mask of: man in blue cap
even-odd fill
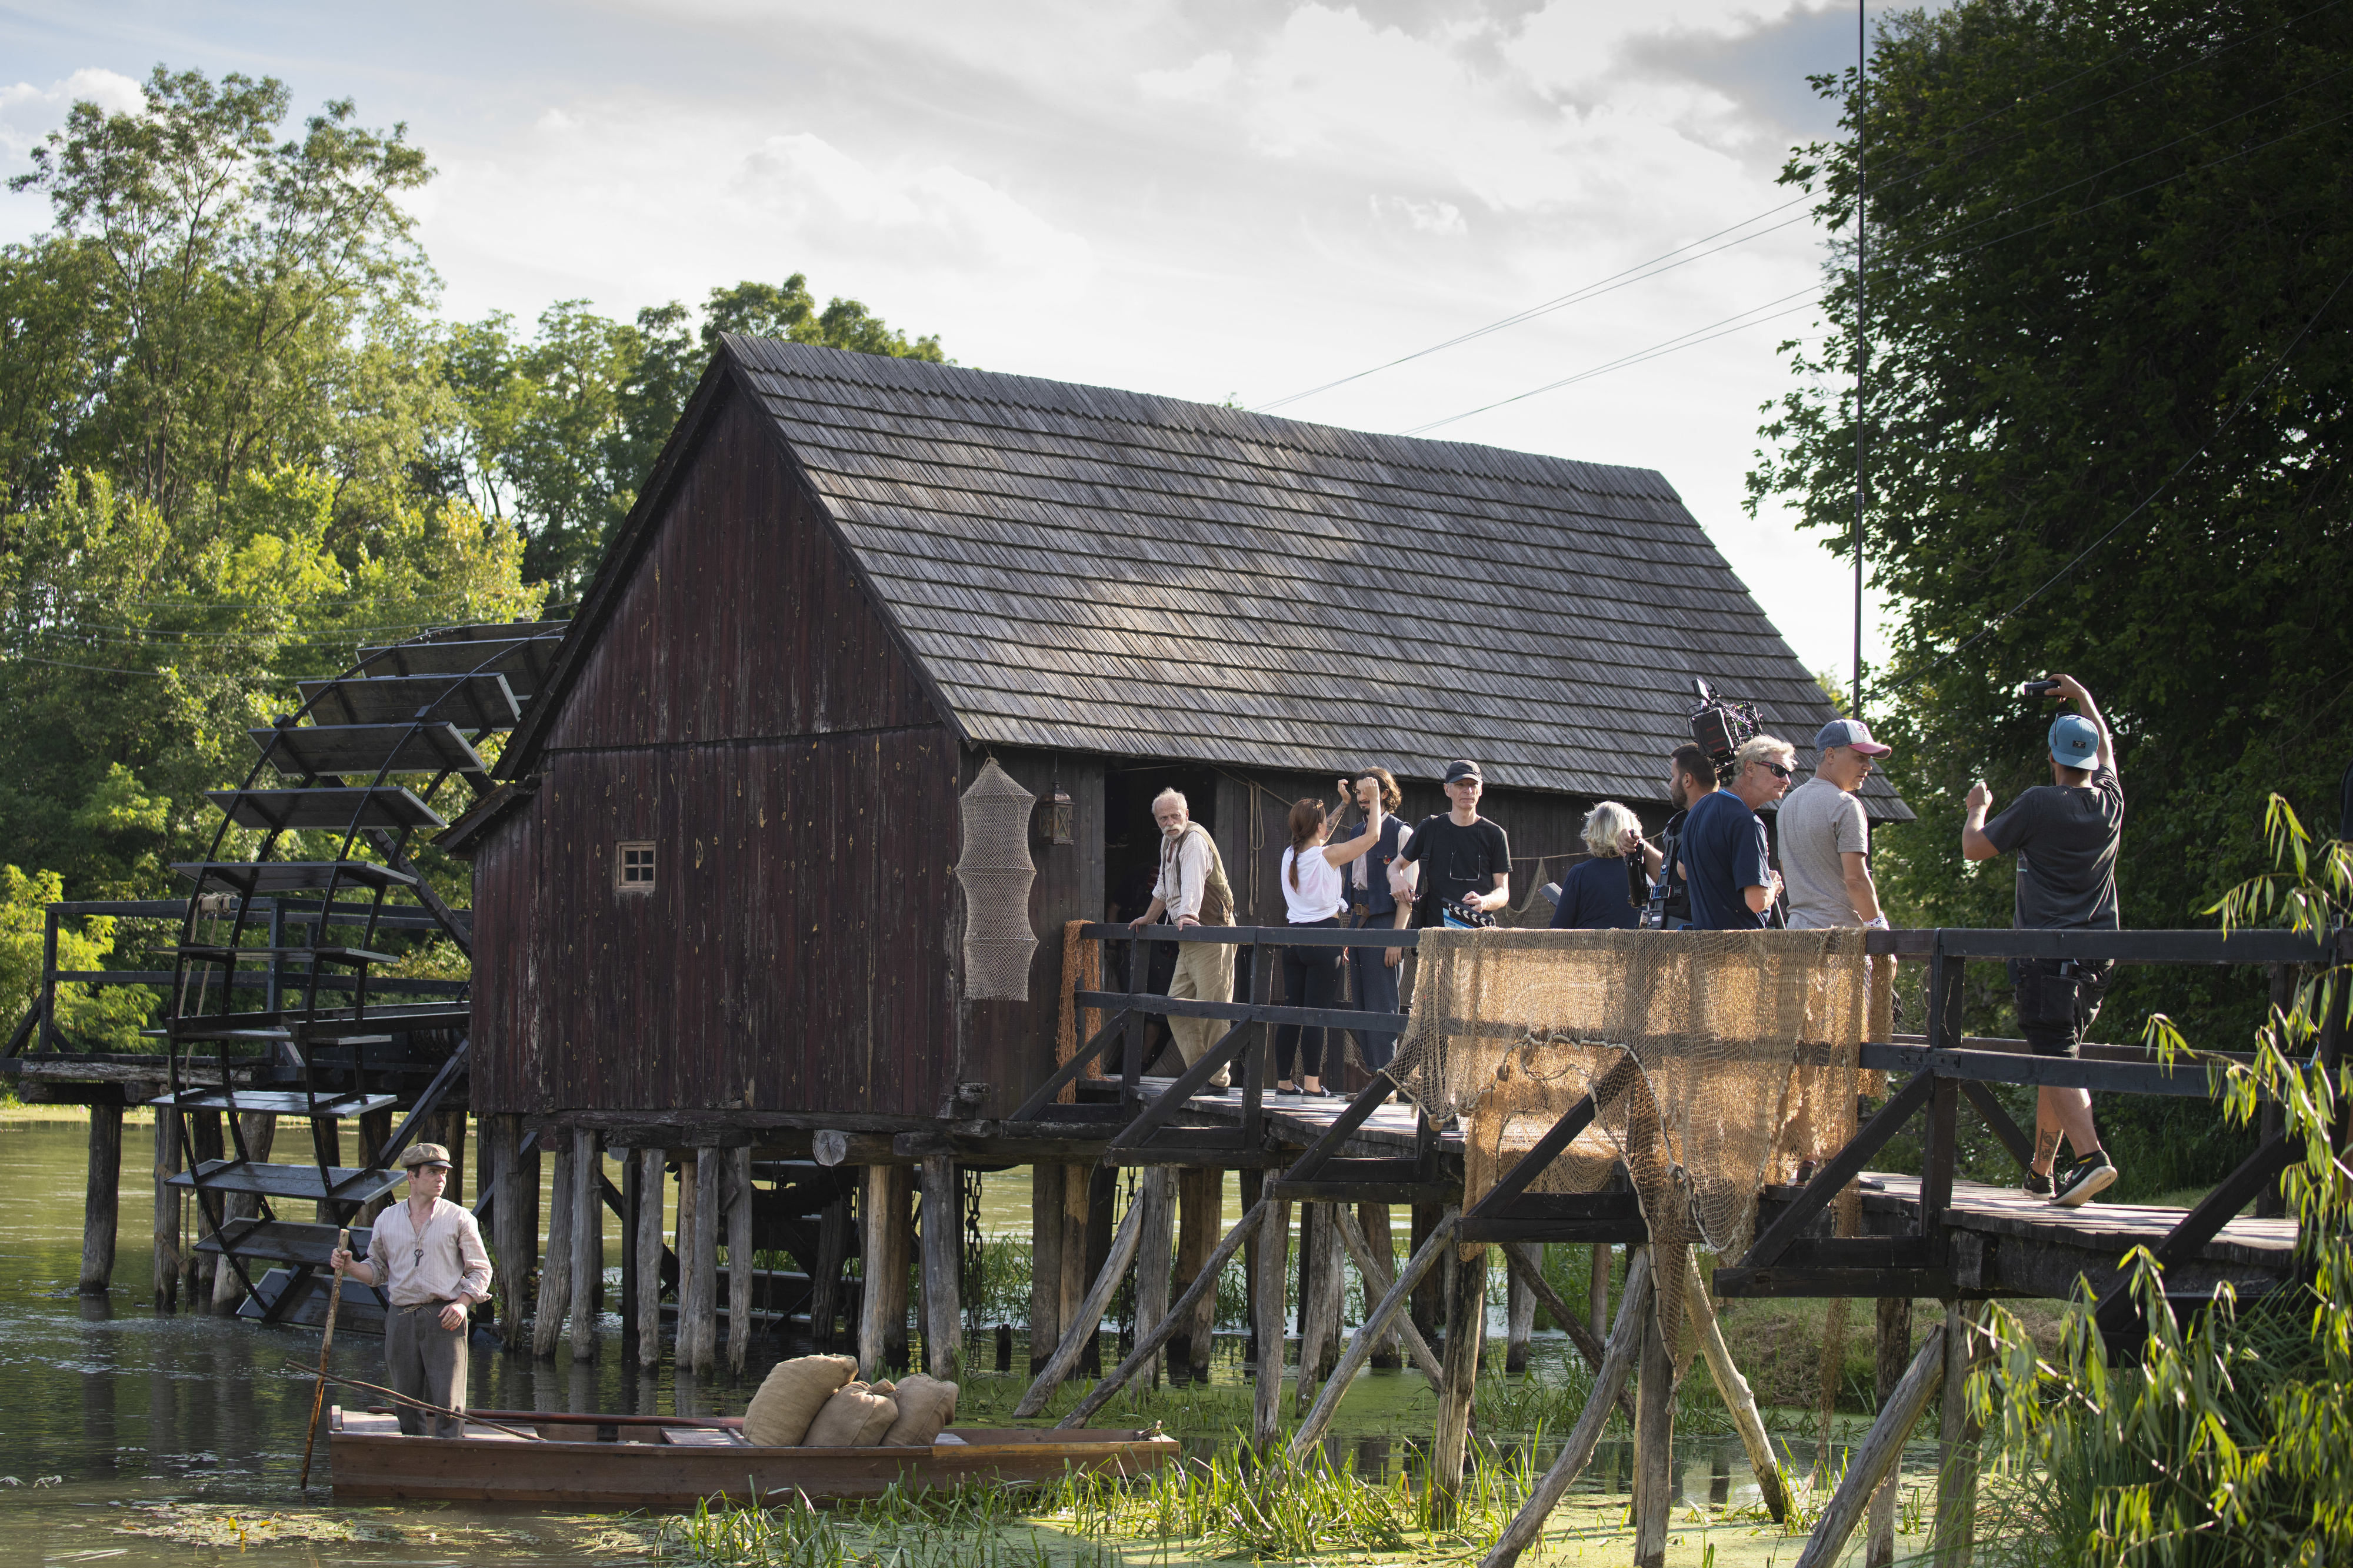
[[[2125,808],[2111,735],[2089,693],[2070,676],[2053,675],[2051,697],[2071,701],[2076,710],[2055,718],[2047,739],[2053,784],[2027,789],[2001,816],[1986,822],[1992,794],[1981,780],[1968,794],[1962,847],[1967,859],[1979,861],[2014,851],[2018,857],[2013,924],[2017,929],[2119,929],[2115,874]],[[2043,1085],[2039,1091],[2035,1152],[2023,1189],[2062,1206],[2077,1206],[2116,1181],[2117,1171],[2099,1143],[2087,1089]],[[2105,961],[2020,960],[2010,965],[2021,1031],[2035,1055],[2073,1058],[2098,1010],[2113,965]],[[2075,1156],[2064,1169],[2053,1170],[2058,1145],[2063,1134]]]

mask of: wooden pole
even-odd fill
[[[1434,1388],[1443,1388],[1443,1371],[1411,1322],[1407,1308],[1419,1283],[1436,1268],[1445,1247],[1453,1245],[1454,1226],[1442,1221],[1368,1314],[1293,1436],[1289,1454],[1294,1462],[1303,1462],[1328,1427],[1341,1400],[1357,1371],[1392,1324],[1399,1325]]]
[[[1258,1235],[1254,1285],[1254,1330],[1258,1350],[1253,1415],[1253,1443],[1261,1455],[1270,1453],[1279,1431],[1281,1393],[1287,1340],[1288,1307],[1288,1255],[1290,1243],[1291,1206],[1287,1202],[1272,1201]]]
[[[343,1269],[335,1268],[333,1274],[322,1335],[317,1380],[314,1384],[313,1405],[307,1429],[303,1459],[298,1482],[298,1492],[307,1491],[307,1479],[315,1446],[316,1432],[323,1405],[323,1397],[328,1373],[328,1364],[344,1276]],[[339,1229],[336,1244],[337,1250],[348,1249],[350,1235],[348,1227]]]
[[[667,1158],[665,1150],[652,1148],[638,1151],[639,1202],[635,1236],[628,1240],[636,1253],[636,1316],[639,1328],[636,1347],[638,1365],[649,1373],[659,1368],[661,1341],[661,1267],[664,1250],[664,1202]]]
[[[1176,1173],[1174,1167],[1146,1167],[1139,1175],[1138,1205],[1143,1211],[1136,1258],[1134,1329],[1138,1343],[1153,1334],[1167,1312],[1171,1285],[1172,1250],[1176,1215]],[[1149,1385],[1157,1388],[1161,1373],[1161,1359],[1155,1352],[1145,1373]]]
[[[1443,1333],[1446,1308],[1442,1270],[1433,1270],[1424,1277],[1411,1303],[1412,1321],[1427,1341],[1436,1342]],[[1445,1205],[1416,1205],[1410,1209],[1409,1254],[1418,1254],[1446,1216]]]
[[[819,1215],[816,1268],[809,1309],[810,1333],[818,1351],[829,1351],[835,1342],[844,1296],[843,1269],[849,1252],[850,1215],[849,1199],[845,1196],[828,1204]]]
[[[216,1110],[196,1110],[189,1113],[189,1164],[199,1172],[207,1163],[222,1160],[225,1152],[221,1113]],[[192,1245],[182,1256],[182,1276],[191,1310],[205,1310],[210,1299],[214,1255],[198,1252]],[[216,1191],[207,1195],[194,1194],[195,1211],[191,1227],[197,1238],[210,1232],[222,1215],[223,1194]]]
[[[1634,1557],[1636,1568],[1663,1568],[1672,1507],[1671,1474],[1673,1406],[1674,1343],[1652,1312],[1648,1314],[1641,1355],[1637,1392],[1634,1508],[1636,1532]],[[1677,1246],[1662,1255],[1654,1246],[1654,1269],[1685,1272],[1687,1249]]]
[[[728,1151],[730,1197],[727,1232],[730,1271],[727,1359],[730,1373],[740,1376],[746,1366],[754,1321],[754,1226],[755,1199],[752,1176],[752,1151],[748,1145]]]
[[[154,1124],[154,1206],[153,1225],[154,1310],[167,1314],[175,1311],[180,1268],[179,1251],[182,1207],[181,1190],[169,1182],[181,1170],[183,1131],[180,1113],[169,1107],[158,1108]]]
[[[497,1139],[501,1164],[499,1192],[492,1216],[493,1235],[499,1256],[497,1265],[505,1280],[499,1295],[500,1321],[506,1348],[511,1352],[522,1349],[525,1342],[525,1306],[531,1280],[538,1267],[543,1157],[535,1142],[527,1153],[522,1147],[524,1136],[520,1115],[502,1114],[493,1119],[501,1125]]]
[[[904,1355],[908,1257],[902,1247],[906,1220],[908,1177],[904,1167],[866,1166],[861,1205],[862,1285],[857,1352],[860,1377],[871,1382],[881,1375],[892,1352],[894,1337],[899,1356]]]
[[[1535,1299],[1559,1321],[1589,1366],[1598,1371],[1606,1352],[1601,1342],[1588,1340],[1588,1330],[1569,1312],[1567,1305],[1548,1283],[1523,1257],[1505,1247],[1503,1255],[1509,1268],[1522,1280]],[[1636,1424],[1636,1413],[1631,1398],[1620,1398],[1620,1409],[1630,1429]]]
[[[1362,1236],[1371,1255],[1384,1263],[1381,1277],[1385,1280],[1394,1276],[1396,1253],[1391,1226],[1390,1205],[1384,1204],[1361,1204],[1356,1208],[1357,1233]],[[1396,1370],[1400,1364],[1400,1337],[1392,1327],[1373,1348],[1369,1363],[1376,1370]],[[1369,1274],[1366,1278],[1366,1310],[1368,1317],[1377,1293],[1385,1292],[1385,1286],[1375,1286]],[[1366,1265],[1359,1259],[1358,1269],[1362,1273]],[[1348,1234],[1344,1226],[1344,1240]]]
[[[1558,1456],[1482,1562],[1482,1568],[1512,1568],[1523,1552],[1539,1538],[1545,1521],[1585,1468],[1634,1367],[1650,1313],[1651,1260],[1647,1247],[1631,1250],[1616,1322],[1609,1334],[1591,1394]]]
[[[960,1297],[962,1250],[962,1180],[955,1160],[946,1154],[925,1155],[921,1167],[922,1194],[921,1262],[923,1284],[923,1342],[926,1373],[934,1379],[955,1382],[961,1373],[963,1324]]]
[[[1486,1285],[1490,1247],[1480,1244],[1457,1265],[1455,1289],[1450,1300],[1442,1363],[1443,1373],[1430,1480],[1435,1516],[1444,1526],[1452,1524],[1463,1481],[1468,1451],[1468,1433],[1483,1342]]]
[[[1442,1386],[1442,1369],[1436,1354],[1411,1322],[1409,1297],[1399,1296],[1398,1310],[1388,1313],[1365,1354],[1370,1364],[1378,1366],[1382,1346],[1396,1346],[1402,1337],[1418,1369],[1422,1372],[1434,1393]],[[1337,1209],[1339,1239],[1356,1264],[1373,1302],[1384,1303],[1394,1289],[1393,1260],[1377,1253],[1356,1222],[1344,1208]],[[1335,1367],[1328,1381],[1345,1381],[1341,1365]],[[1370,1324],[1381,1309],[1368,1305],[1366,1321]],[[1354,1376],[1354,1368],[1347,1369],[1346,1377]]]
[[[1072,1319],[1065,1325],[1063,1336],[1052,1356],[1013,1410],[1016,1417],[1034,1416],[1042,1411],[1056,1388],[1077,1366],[1137,1247],[1144,1217],[1142,1202],[1133,1204],[1114,1232],[1103,1267]]]
[[[1910,1355],[1912,1303],[1908,1298],[1881,1298],[1876,1300],[1875,1347],[1876,1396],[1883,1407],[1903,1378]],[[1891,1471],[1871,1499],[1866,1536],[1865,1568],[1892,1568],[1895,1555],[1895,1528],[1898,1510],[1900,1468]]]
[[[248,1159],[257,1164],[269,1162],[277,1119],[272,1112],[245,1112],[238,1116],[238,1131]],[[216,1261],[210,1309],[216,1315],[233,1315],[245,1293],[245,1286],[237,1268],[224,1255]],[[260,1195],[250,1194],[227,1194],[223,1205],[223,1222],[259,1217]]]
[[[541,1250],[542,1265],[533,1325],[532,1352],[537,1359],[553,1359],[565,1326],[574,1293],[572,1230],[575,1184],[573,1178],[574,1147],[569,1136],[554,1132],[552,1190],[548,1210],[546,1240]]]
[[[1870,1497],[1897,1466],[1905,1442],[1946,1377],[1946,1331],[1940,1323],[1923,1344],[1858,1450],[1852,1456],[1846,1471],[1797,1561],[1797,1568],[1831,1568],[1843,1554],[1851,1536],[1865,1512]]]
[[[1983,1305],[1956,1301],[1947,1303],[1945,1324],[1947,1363],[1940,1413],[1940,1462],[1935,1532],[1935,1568],[1967,1568],[1973,1551],[1974,1516],[1978,1495],[1979,1428],[1967,1400],[1967,1385],[1976,1348],[1982,1335]]]
[[[726,1152],[714,1148],[698,1149],[694,1170],[694,1224],[691,1253],[681,1259],[681,1268],[694,1279],[692,1321],[681,1313],[681,1337],[688,1339],[688,1368],[698,1376],[711,1373],[716,1363],[717,1255],[723,1214],[722,1177]]]
[[[1591,1246],[1588,1325],[1596,1343],[1606,1341],[1610,1321],[1609,1307],[1610,1283],[1613,1268],[1613,1249],[1610,1244],[1596,1243]]]
[[[1508,1376],[1525,1373],[1529,1359],[1537,1300],[1521,1268],[1508,1269],[1507,1290],[1507,1338],[1504,1371]],[[1542,1243],[1505,1244],[1527,1267],[1527,1271],[1541,1276],[1545,1248]]]
[[[1029,1338],[1030,1373],[1033,1377],[1042,1370],[1060,1340],[1062,1289],[1062,1257],[1065,1164],[1040,1161],[1032,1166],[1032,1273]]]
[[[573,1361],[592,1361],[597,1352],[598,1286],[604,1274],[603,1227],[605,1210],[599,1181],[599,1152],[597,1133],[592,1129],[577,1129],[572,1133],[571,1187],[571,1259],[570,1342]]]
[[[111,1103],[92,1103],[90,1108],[84,1237],[79,1291],[83,1296],[105,1296],[110,1287],[117,1246],[123,1108],[119,1099]]]
[[[1177,1175],[1179,1247],[1174,1288],[1180,1295],[1188,1291],[1224,1234],[1222,1208],[1225,1172],[1215,1168],[1183,1169]],[[1206,1379],[1213,1349],[1217,1303],[1215,1289],[1197,1297],[1187,1320],[1177,1327],[1170,1361],[1172,1370],[1180,1363],[1195,1380]]]
[[[1732,1357],[1697,1259],[1687,1253],[1686,1307],[1701,1353],[1739,1434],[1770,1518],[1778,1524],[1787,1520],[1788,1505],[1788,1486],[1769,1436],[1766,1431],[1751,1389]]]
[[[1215,1300],[1218,1276],[1262,1224],[1266,1212],[1263,1204],[1250,1208],[1212,1252],[1173,1310],[1154,1331],[1140,1340],[1126,1360],[1092,1389],[1057,1426],[1057,1429],[1076,1429],[1112,1398],[1177,1331],[1178,1326],[1197,1299]]]
[[[1345,1278],[1340,1260],[1341,1247],[1335,1216],[1345,1211],[1338,1205],[1318,1203],[1303,1205],[1302,1331],[1299,1366],[1294,1392],[1294,1409],[1303,1414],[1314,1392],[1338,1361]]]

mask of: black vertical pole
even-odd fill
[[[1862,658],[1864,593],[1864,526],[1866,505],[1865,457],[1865,383],[1867,358],[1864,265],[1866,257],[1866,176],[1863,133],[1863,88],[1867,62],[1865,0],[1858,0],[1858,68],[1853,112],[1857,186],[1855,245],[1856,373],[1855,429],[1855,509],[1853,540],[1854,572],[1852,713],[1858,719],[1862,718]]]

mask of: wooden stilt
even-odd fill
[[[527,1153],[522,1150],[522,1129],[520,1116],[503,1113],[490,1120],[498,1124],[494,1142],[500,1163],[498,1196],[492,1213],[492,1243],[501,1282],[498,1288],[499,1321],[507,1350],[521,1350],[525,1342],[525,1307],[538,1259],[542,1158],[536,1144]]]
[[[1430,1466],[1430,1486],[1435,1515],[1442,1525],[1451,1525],[1461,1489],[1468,1450],[1468,1432],[1483,1342],[1486,1285],[1490,1248],[1482,1244],[1457,1263],[1455,1286],[1449,1301],[1437,1426]]]
[[[907,1294],[910,1257],[906,1246],[911,1181],[905,1166],[867,1166],[861,1205],[862,1280],[858,1349],[860,1376],[871,1382],[882,1374],[886,1367],[903,1367],[906,1350]]]
[[[1589,1331],[1575,1318],[1565,1302],[1544,1278],[1519,1254],[1506,1247],[1503,1254],[1505,1263],[1544,1309],[1552,1313],[1590,1366],[1598,1371],[1605,1352],[1602,1343],[1589,1339]],[[1620,1408],[1630,1427],[1635,1423],[1635,1410],[1630,1398],[1621,1397]]]
[[[664,1246],[664,1198],[666,1184],[666,1151],[656,1148],[640,1150],[635,1155],[638,1175],[639,1203],[634,1236],[628,1242],[636,1253],[636,1315],[639,1329],[637,1343],[637,1363],[642,1372],[657,1370],[660,1360],[661,1331],[660,1298]]]
[[[1984,1310],[1980,1303],[1947,1302],[1945,1319],[1947,1368],[1941,1398],[1940,1426],[1940,1460],[1935,1531],[1935,1568],[1967,1568],[1973,1552],[1974,1516],[1978,1495],[1979,1428],[1967,1400],[1967,1383],[1978,1340]]]
[[[923,1280],[924,1367],[930,1376],[945,1382],[958,1378],[962,1363],[962,1309],[960,1300],[962,1248],[961,1217],[962,1184],[959,1170],[950,1156],[925,1155],[921,1167],[922,1194],[921,1260]]]
[[[1249,1331],[1245,1344],[1245,1358],[1253,1367],[1257,1364],[1259,1351],[1257,1333],[1261,1242],[1265,1231],[1263,1224],[1247,1235],[1244,1274],[1245,1321]],[[1257,1169],[1246,1169],[1240,1173],[1239,1183],[1241,1200],[1245,1210],[1257,1208],[1264,1194],[1264,1174]]]
[[[1262,1203],[1250,1209],[1204,1261],[1203,1268],[1156,1330],[1142,1338],[1126,1359],[1057,1424],[1057,1429],[1078,1428],[1134,1377],[1167,1340],[1175,1335],[1195,1300],[1205,1298],[1214,1301],[1218,1277],[1262,1224],[1267,1210]]]
[[[1882,1410],[1860,1448],[1852,1455],[1848,1468],[1797,1561],[1797,1568],[1829,1568],[1842,1556],[1852,1534],[1865,1513],[1870,1497],[1897,1465],[1905,1442],[1946,1377],[1946,1330],[1940,1323],[1929,1335]]]
[[[1438,1357],[1410,1321],[1409,1297],[1399,1297],[1398,1310],[1387,1313],[1366,1353],[1371,1363],[1377,1366],[1381,1345],[1397,1345],[1401,1338],[1434,1393],[1442,1386],[1442,1372]],[[1369,1298],[1376,1303],[1384,1302],[1395,1285],[1389,1259],[1374,1251],[1360,1227],[1344,1209],[1339,1211],[1339,1237],[1366,1282]],[[1354,1375],[1354,1368],[1335,1368],[1329,1380],[1344,1383]],[[1368,1306],[1366,1321],[1371,1324],[1382,1311],[1378,1305]],[[1451,1227],[1440,1227],[1451,1236]]]
[[[1031,1167],[1032,1205],[1032,1276],[1029,1336],[1030,1375],[1040,1373],[1060,1342],[1062,1319],[1062,1258],[1065,1164],[1041,1162]]]
[[[819,1216],[815,1275],[809,1308],[810,1331],[816,1349],[828,1352],[835,1344],[845,1297],[843,1268],[849,1254],[850,1215],[849,1200],[845,1196],[826,1205]]]
[[[1418,1288],[1411,1305],[1412,1321],[1427,1341],[1436,1342],[1442,1335],[1445,1321],[1446,1303],[1443,1270],[1431,1270]],[[1442,1205],[1416,1205],[1410,1210],[1409,1252],[1418,1254],[1444,1218],[1446,1210]]]
[[[1259,1454],[1270,1453],[1279,1431],[1280,1400],[1287,1340],[1288,1301],[1287,1279],[1291,1218],[1289,1203],[1278,1201],[1269,1204],[1267,1216],[1259,1230],[1254,1284],[1254,1329],[1258,1352],[1253,1417],[1253,1444]]]
[[[1598,1243],[1591,1246],[1588,1325],[1595,1342],[1599,1343],[1606,1340],[1610,1321],[1609,1308],[1610,1282],[1613,1270],[1613,1249],[1610,1244]]]
[[[277,1117],[271,1112],[248,1112],[238,1115],[238,1132],[248,1159],[258,1163],[269,1163],[273,1143]],[[233,1315],[245,1296],[245,1286],[237,1268],[223,1258],[216,1260],[211,1296],[211,1311],[216,1315]],[[230,1194],[223,1199],[223,1222],[258,1217],[260,1213],[259,1194]]]
[[[698,1179],[699,1151],[681,1150],[678,1168],[675,1226],[670,1246],[677,1259],[677,1306],[673,1339],[674,1371],[682,1375],[691,1375],[694,1336],[693,1324],[704,1310],[701,1297],[712,1288],[711,1279],[693,1266],[700,1193]]]
[[[1876,1396],[1883,1407],[1903,1377],[1910,1357],[1912,1302],[1908,1298],[1881,1298],[1876,1301],[1875,1348]],[[1900,1468],[1893,1468],[1873,1496],[1869,1509],[1865,1552],[1865,1568],[1891,1568],[1895,1557],[1895,1528],[1899,1501]]]
[[[1526,1282],[1527,1272],[1541,1276],[1545,1247],[1541,1243],[1506,1244],[1528,1269],[1510,1268],[1507,1285],[1507,1332],[1505,1373],[1514,1376],[1525,1372],[1530,1355],[1530,1344],[1537,1305],[1536,1297]]]
[[[1314,1390],[1333,1369],[1340,1354],[1341,1315],[1345,1284],[1337,1216],[1345,1211],[1338,1205],[1314,1204],[1302,1206],[1314,1223],[1303,1226],[1302,1304],[1303,1311],[1299,1367],[1294,1393],[1294,1409],[1303,1415]]]
[[[1143,1210],[1136,1253],[1134,1330],[1138,1344],[1153,1334],[1167,1313],[1173,1261],[1172,1251],[1176,1214],[1176,1171],[1172,1167],[1147,1167],[1139,1175],[1138,1206]],[[1162,1360],[1155,1352],[1145,1370],[1148,1386],[1158,1387]]]
[[[694,1280],[692,1320],[681,1311],[681,1334],[688,1342],[687,1364],[697,1376],[709,1375],[717,1361],[717,1255],[723,1216],[723,1176],[727,1152],[709,1147],[699,1151],[694,1168],[695,1206],[691,1254],[681,1257],[681,1267]]]
[[[85,1296],[104,1296],[109,1289],[115,1260],[119,1218],[123,1107],[119,1100],[113,1103],[92,1103],[89,1108],[90,1120],[84,1234],[79,1291]]]
[[[1100,1276],[1113,1246],[1113,1216],[1116,1207],[1121,1171],[1116,1167],[1100,1163],[1091,1170],[1088,1185],[1085,1229],[1084,1264],[1080,1279],[1091,1284]],[[1076,1371],[1083,1375],[1101,1376],[1100,1316],[1095,1331],[1092,1331],[1082,1349]]]
[[[733,1374],[741,1375],[746,1365],[754,1316],[754,1197],[751,1149],[747,1146],[726,1151],[728,1195],[726,1236],[729,1262],[729,1328],[726,1352],[727,1366]]]
[[[1074,1315],[1065,1325],[1063,1337],[1049,1362],[1017,1405],[1013,1413],[1018,1418],[1039,1415],[1060,1384],[1076,1369],[1136,1250],[1144,1219],[1143,1203],[1133,1204],[1114,1233],[1103,1268]]]
[[[581,1128],[572,1133],[571,1188],[571,1269],[572,1288],[569,1316],[571,1357],[576,1362],[594,1360],[598,1349],[599,1286],[604,1273],[604,1205],[599,1180],[599,1150],[596,1131]]]
[[[1699,1348],[1720,1395],[1732,1416],[1758,1483],[1761,1497],[1771,1519],[1778,1523],[1786,1521],[1788,1506],[1788,1483],[1748,1384],[1732,1358],[1705,1282],[1694,1257],[1688,1259],[1685,1304]]]
[[[1364,1204],[1356,1206],[1357,1228],[1372,1256],[1386,1265],[1382,1271],[1384,1279],[1393,1277],[1395,1268],[1395,1246],[1391,1227],[1390,1205],[1384,1204]],[[1395,1370],[1400,1365],[1399,1337],[1393,1327],[1373,1346],[1369,1364],[1376,1370]],[[1373,1284],[1370,1275],[1366,1276],[1366,1310],[1368,1318],[1378,1295],[1385,1292],[1385,1287]],[[1358,1260],[1360,1275],[1366,1265]]]
[[[1303,1462],[1324,1434],[1346,1389],[1380,1339],[1394,1324],[1402,1333],[1435,1388],[1444,1387],[1443,1371],[1410,1320],[1408,1308],[1415,1289],[1436,1269],[1444,1249],[1453,1245],[1454,1226],[1443,1222],[1409,1261],[1396,1281],[1390,1284],[1351,1341],[1319,1396],[1295,1432],[1289,1454],[1295,1462]]]
[[[1225,1231],[1222,1223],[1223,1171],[1197,1168],[1179,1171],[1176,1176],[1178,1202],[1178,1245],[1173,1288],[1181,1297],[1191,1288]],[[1212,1290],[1198,1298],[1185,1322],[1177,1325],[1167,1358],[1172,1374],[1180,1365],[1196,1380],[1207,1375],[1215,1330],[1216,1293]]]
[[[558,1132],[548,1135],[554,1147],[551,1196],[548,1210],[548,1226],[533,1325],[533,1353],[539,1359],[554,1358],[574,1296],[573,1208],[576,1185],[574,1178],[575,1149],[570,1136]]]
[[[220,1111],[200,1110],[189,1113],[190,1163],[197,1168],[224,1157],[224,1141]],[[215,1255],[199,1252],[192,1246],[182,1256],[182,1281],[191,1310],[206,1310],[210,1300]],[[211,1234],[223,1216],[222,1205],[226,1194],[216,1193],[195,1199],[197,1212],[190,1216],[193,1239]]]
[[[1662,1330],[1655,1311],[1647,1315],[1637,1386],[1637,1420],[1635,1440],[1635,1568],[1662,1568],[1672,1512],[1671,1465],[1673,1406],[1674,1346],[1672,1337]],[[1683,1247],[1662,1253],[1654,1247],[1654,1269],[1683,1272],[1687,1266]]]
[[[1631,1251],[1616,1322],[1609,1334],[1591,1394],[1557,1458],[1483,1561],[1481,1568],[1512,1568],[1521,1554],[1539,1538],[1545,1522],[1588,1463],[1609,1417],[1624,1389],[1638,1356],[1651,1310],[1651,1262],[1648,1248]]]
[[[628,1152],[620,1157],[619,1291],[618,1313],[625,1356],[630,1355],[638,1340],[640,1321],[638,1296],[639,1268],[638,1232],[645,1205],[641,1162],[637,1152]]]
[[[1094,1277],[1089,1262],[1096,1166],[1074,1164],[1064,1167],[1063,1233],[1060,1258],[1061,1268],[1057,1320],[1063,1331],[1076,1317]],[[1054,1345],[1059,1349],[1062,1335],[1058,1333]]]

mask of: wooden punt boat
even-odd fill
[[[683,1418],[537,1412],[476,1411],[463,1438],[404,1436],[389,1410],[332,1409],[329,1450],[336,1500],[470,1500],[617,1509],[681,1509],[720,1496],[739,1503],[788,1500],[797,1489],[813,1501],[874,1497],[894,1481],[921,1489],[969,1482],[1014,1483],[1055,1480],[1069,1471],[1149,1472],[1177,1456],[1180,1445],[1158,1431],[950,1428],[930,1447],[776,1447],[750,1445],[741,1434],[741,1417]],[[500,1431],[483,1421],[538,1434],[538,1441]]]

